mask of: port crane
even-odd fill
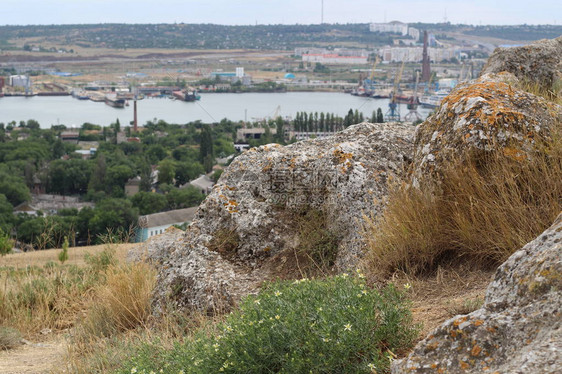
[[[368,79],[363,80],[363,86],[367,95],[367,96],[371,96],[372,94],[375,90],[374,74],[379,61],[378,56],[376,56]]]
[[[417,95],[419,79],[419,71],[416,71],[416,80],[415,84],[414,93],[411,99],[410,103],[406,104],[409,111],[409,113],[405,115],[404,119],[408,122],[415,122],[419,120],[422,120],[422,116],[420,114],[417,110],[418,104],[418,95]]]
[[[371,96],[375,91],[375,87],[374,76],[376,67],[379,61],[378,56],[376,56],[370,74],[368,78],[363,79],[363,75],[360,73],[358,86],[352,93],[352,95],[359,96]]]
[[[385,120],[388,122],[400,122],[400,113],[399,106],[396,99],[397,93],[398,93],[399,83],[401,79],[404,67],[405,61],[403,61],[396,75],[393,88],[390,99],[389,105],[389,109],[385,115]]]

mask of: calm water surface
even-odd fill
[[[357,109],[368,117],[380,107],[385,114],[388,109],[388,100],[356,97],[345,93],[301,92],[282,93],[204,94],[199,102],[184,102],[161,98],[148,98],[137,102],[139,124],[143,124],[150,120],[161,119],[169,123],[183,124],[192,121],[214,122],[226,118],[233,120],[252,120],[272,116],[280,106],[279,115],[295,117],[296,113],[301,111],[312,112],[329,112],[343,117],[351,109]],[[36,96],[31,98],[17,97],[8,97],[0,98],[0,122],[8,123],[13,120],[18,121],[32,119],[37,120],[43,128],[48,128],[52,125],[61,124],[78,127],[87,122],[106,126],[118,119],[123,126],[133,120],[133,105],[120,109],[111,107],[102,102],[83,101],[69,97],[44,97]],[[425,119],[430,111],[419,107],[420,114]],[[405,105],[401,105],[401,115],[408,113]]]

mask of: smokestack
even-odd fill
[[[134,133],[137,133],[138,131],[137,113],[137,101],[135,97],[134,102],[134,125],[133,123],[134,129]]]

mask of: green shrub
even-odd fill
[[[10,239],[9,235],[4,233],[2,229],[0,229],[0,255],[3,256],[9,253],[11,253],[13,245],[13,240]]]
[[[68,260],[68,248],[69,246],[68,239],[66,236],[63,243],[61,252],[58,254],[58,258],[62,265],[63,263]]]
[[[355,373],[388,372],[391,360],[411,346],[417,334],[417,327],[412,324],[411,316],[405,296],[391,285],[379,292],[367,287],[362,277],[351,277],[345,274],[322,280],[283,281],[266,285],[258,295],[246,297],[242,302],[239,309],[229,315],[212,329],[201,329],[185,342],[174,346],[170,351],[163,350],[157,342],[141,346],[135,356],[121,368],[120,373],[148,373],[153,372],[186,373]]]

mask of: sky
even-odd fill
[[[232,25],[269,24],[316,24],[321,22],[322,0],[0,0],[0,25],[59,24],[116,23],[208,23]],[[454,24],[462,23],[475,25],[542,24],[562,24],[562,0],[385,0],[324,0],[324,23],[358,23],[381,22],[396,20],[404,22],[427,22],[432,23],[448,21]]]

